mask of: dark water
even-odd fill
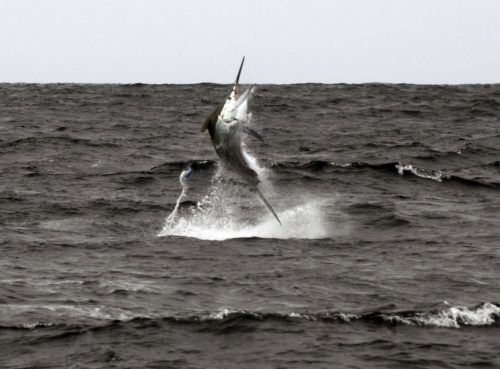
[[[0,367],[123,368],[423,368],[500,367],[500,85],[450,86],[381,85],[313,85],[258,86],[253,123],[267,143],[248,141],[248,151],[259,161],[266,194],[284,223],[282,229],[247,187],[218,167],[208,136],[199,132],[203,120],[228,92],[228,86],[206,84],[198,85],[0,85]],[[171,224],[165,222],[181,193],[179,173],[195,160],[193,177]]]

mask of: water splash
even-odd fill
[[[176,204],[173,210],[169,215],[166,220],[166,226],[174,224],[175,219],[180,205],[180,203],[185,196],[186,196],[188,188],[187,182],[191,177],[193,172],[191,166],[189,165],[187,169],[181,172],[180,176],[179,177],[179,181],[182,187],[182,189],[181,193],[176,202]]]
[[[251,237],[286,239],[315,239],[331,237],[331,232],[327,226],[324,217],[324,199],[303,199],[299,200],[283,209],[283,203],[272,199],[283,225],[279,225],[273,217],[250,190],[231,181],[230,174],[225,172],[223,168],[219,167],[214,174],[209,191],[197,205],[183,210],[182,214],[178,214],[178,204],[184,196],[186,191],[184,187],[175,207],[167,219],[164,227],[157,236],[177,236],[192,237],[205,240],[223,240],[235,238],[253,238]],[[259,171],[266,170],[259,167]]]

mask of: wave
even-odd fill
[[[184,169],[190,164],[193,170],[201,170],[212,169],[216,167],[216,160],[190,160],[188,161],[176,161],[163,163],[159,165],[153,166],[149,171],[156,172],[169,172],[173,169],[178,170]]]
[[[144,314],[136,314],[120,309],[105,309],[101,307],[47,306],[41,306],[40,309],[57,312],[59,316],[69,312],[70,317],[89,318],[94,320],[90,323],[84,324],[81,320],[77,320],[72,324],[43,321],[32,321],[19,324],[10,324],[0,323],[0,329],[20,329],[27,330],[68,327],[91,328],[102,328],[110,325],[123,324],[132,324],[140,326],[157,325],[161,323],[192,325],[208,329],[219,329],[224,326],[245,323],[280,322],[289,324],[311,322],[336,324],[373,323],[390,326],[436,327],[457,329],[471,326],[484,327],[500,324],[500,304],[485,302],[472,307],[458,306],[451,306],[445,309],[439,309],[426,311],[412,310],[396,312],[384,312],[376,311],[361,313],[331,311],[310,313],[311,312],[256,312],[227,308],[212,312],[194,315],[180,316],[173,315],[167,316]],[[23,311],[22,306],[18,306],[17,309]],[[28,306],[32,309],[36,306]]]
[[[359,162],[341,163],[332,162],[327,160],[313,160],[304,162],[296,161],[286,161],[269,163],[268,167],[279,172],[293,171],[299,174],[314,172],[321,172],[329,170],[347,170],[352,171],[370,169],[375,171],[392,173],[402,175],[400,176],[410,175],[439,182],[443,182],[460,183],[466,185],[493,188],[499,188],[500,184],[496,181],[473,177],[471,178],[461,175],[457,175],[456,171],[446,170],[437,170],[425,168],[408,163],[398,161],[378,163]],[[217,160],[194,160],[166,162],[152,167],[148,170],[112,172],[108,173],[88,174],[95,176],[129,176],[134,173],[136,177],[122,179],[122,182],[128,185],[138,185],[147,184],[155,180],[149,176],[153,173],[176,173],[184,169],[190,165],[194,171],[213,171],[217,169]],[[500,165],[500,161],[495,161],[478,166],[478,168],[497,170]]]
[[[438,170],[423,168],[408,163],[396,162],[372,163],[362,162],[338,163],[321,160],[314,160],[306,162],[285,162],[273,163],[271,166],[279,171],[287,170],[298,171],[306,171],[315,172],[327,170],[358,170],[369,169],[382,172],[387,172],[402,175],[412,175],[420,178],[432,180],[438,182],[454,182],[472,186],[478,186],[492,188],[499,188],[500,184],[494,181],[475,178],[468,178],[464,176],[449,173],[445,170]],[[498,162],[493,162],[486,165],[488,167],[495,167],[499,165]]]
[[[79,304],[73,302],[61,304],[5,304],[0,306],[0,329],[33,329],[51,327],[78,327],[93,326],[97,323],[101,322],[118,321],[130,321],[137,318],[151,318],[151,315],[134,313],[125,309],[100,306]],[[21,320],[23,316],[28,316],[29,318],[21,322],[15,322]]]
[[[441,171],[429,170],[417,168],[410,164],[405,164],[399,163],[395,165],[395,166],[399,175],[403,175],[407,172],[419,177],[427,179],[431,179],[439,182],[443,182],[443,172]]]
[[[16,148],[19,146],[27,147],[31,150],[35,147],[45,147],[49,143],[67,145],[83,145],[93,147],[106,147],[115,148],[119,146],[118,144],[104,140],[93,140],[73,137],[67,136],[40,136],[38,137],[30,137],[22,138],[10,141],[5,141],[0,143],[0,148],[10,148],[14,147]],[[57,131],[65,130],[60,127],[56,129]]]
[[[435,327],[458,328],[466,326],[487,326],[495,324],[500,321],[500,306],[492,303],[482,303],[471,308],[460,306],[453,306],[443,310],[421,311],[406,311],[390,313],[383,313],[377,311],[363,314],[339,312],[297,313],[254,313],[246,311],[231,310],[225,309],[215,313],[199,317],[192,317],[187,321],[193,321],[197,322],[210,321],[214,322],[238,319],[243,319],[259,321],[270,320],[276,320],[289,322],[298,321],[312,321],[329,322],[352,323],[359,321],[366,322],[373,322],[391,325],[406,325],[426,327]]]

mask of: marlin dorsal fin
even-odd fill
[[[232,91],[237,99],[239,96],[239,81],[241,73],[245,59],[245,57],[243,56],[239,69],[235,82]]]

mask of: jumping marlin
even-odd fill
[[[242,133],[249,134],[262,141],[262,137],[256,132],[245,124],[247,119],[249,106],[255,89],[252,87],[240,95],[239,86],[239,80],[245,58],[243,57],[236,79],[231,92],[226,101],[220,104],[206,120],[202,126],[201,133],[208,129],[212,143],[217,154],[226,165],[245,180],[257,193],[266,206],[281,225],[281,222],[272,207],[262,194],[258,187],[260,181],[257,174],[249,165],[246,155],[242,150]]]

